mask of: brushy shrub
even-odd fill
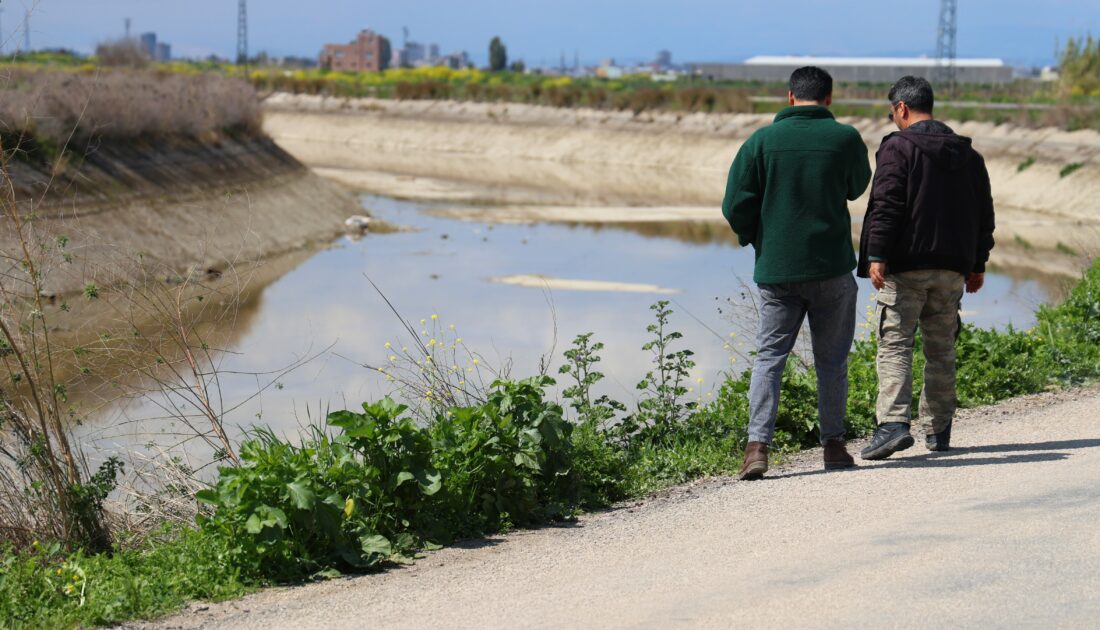
[[[130,70],[83,72],[66,70],[33,72],[22,69],[11,69],[0,82],[0,134],[10,137],[24,135],[38,141],[61,145],[69,140],[110,139],[134,139],[146,136],[178,135],[199,138],[229,130],[255,132],[260,128],[260,108],[254,89],[246,81],[215,74],[190,75]]]
[[[143,68],[151,61],[147,52],[137,39],[124,39],[111,40],[98,44],[96,48],[96,58],[102,66],[113,67]]]

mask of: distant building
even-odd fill
[[[171,48],[170,44],[163,42],[158,42],[156,45],[156,54],[154,58],[158,61],[165,62],[170,61],[172,57]]]
[[[149,32],[141,35],[140,38],[140,45],[142,49],[150,59],[157,59],[157,36],[155,32]]]
[[[407,42],[404,48],[404,64],[410,67],[420,65],[428,59],[428,50],[424,45],[416,42]]]
[[[388,59],[383,58],[385,50],[385,38],[380,35],[369,30],[362,30],[355,40],[346,45],[334,44],[326,44],[319,56],[319,65],[323,68],[339,71],[379,71],[385,69],[388,65]]]
[[[441,65],[454,69],[461,69],[469,67],[472,65],[469,55],[466,51],[457,51],[440,58]]]
[[[658,52],[654,65],[660,70],[667,69],[672,67],[672,53],[667,50],[662,50]]]
[[[932,58],[844,58],[822,57],[753,57],[742,63],[699,63],[689,64],[692,74],[715,80],[730,80],[780,82],[787,81],[794,70],[802,66],[815,65],[826,69],[838,83],[890,83],[907,74],[933,80],[937,77],[940,61]],[[1010,82],[1014,79],[1014,70],[999,59],[959,59],[955,61],[956,79],[959,83],[978,84],[998,84]]]
[[[603,59],[596,71],[596,76],[600,78],[611,79],[618,79],[623,77],[626,73],[624,68],[617,66],[614,59]]]

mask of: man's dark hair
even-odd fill
[[[926,79],[913,76],[904,76],[895,83],[889,93],[888,97],[892,105],[896,105],[900,102],[904,102],[911,110],[922,113],[932,114],[934,106],[934,92],[932,86]]]
[[[823,102],[833,91],[833,80],[827,71],[815,66],[806,66],[795,70],[790,77],[789,88],[796,100],[803,101]]]

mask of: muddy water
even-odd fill
[[[437,205],[364,195],[361,202],[376,216],[411,229],[402,233],[341,240],[319,252],[264,289],[235,333],[233,347],[222,359],[222,392],[227,422],[238,435],[241,428],[259,424],[290,434],[328,409],[348,407],[392,392],[393,384],[363,364],[385,366],[396,349],[414,346],[400,321],[366,279],[372,279],[423,339],[460,340],[473,354],[460,353],[457,368],[468,371],[477,355],[480,368],[510,366],[514,376],[527,376],[539,370],[540,358],[552,354],[552,372],[562,363],[561,354],[575,335],[592,331],[606,346],[600,370],[607,375],[606,391],[624,401],[633,401],[636,383],[651,364],[651,357],[639,348],[649,339],[650,305],[659,299],[671,301],[673,327],[683,332],[685,345],[697,353],[690,394],[705,401],[725,370],[741,370],[751,346],[741,296],[752,281],[752,250],[737,248],[719,224],[641,224],[574,225],[558,224],[495,224],[446,218]],[[992,273],[983,292],[964,298],[964,320],[983,326],[1031,326],[1035,307],[1053,298],[1049,284]],[[153,401],[133,401],[115,406],[82,429],[85,439],[106,447],[169,441],[182,428],[169,421],[148,420],[165,414]],[[256,377],[232,373],[270,372],[310,356],[316,357],[289,374]],[[860,317],[871,305],[871,288],[861,280]],[[257,396],[257,388],[268,382],[274,383]],[[731,295],[741,307],[730,307]]]

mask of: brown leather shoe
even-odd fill
[[[854,459],[846,450],[846,442],[840,439],[828,440],[824,448],[824,470],[838,470],[856,467]]]
[[[738,475],[740,480],[761,480],[768,469],[768,445],[762,442],[748,442],[745,452],[743,464]]]

